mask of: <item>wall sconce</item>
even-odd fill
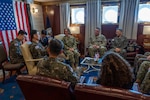
[[[71,34],[80,34],[80,27],[78,26],[74,26],[70,27]]]
[[[39,10],[37,8],[33,8],[33,13],[37,13]]]

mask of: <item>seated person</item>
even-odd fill
[[[50,42],[53,38],[52,34],[53,36],[52,28],[48,28],[46,29],[47,33],[48,42]]]
[[[97,83],[105,86],[118,87],[118,88],[131,89],[132,87],[133,78],[132,74],[133,75],[131,71],[131,67],[129,63],[121,56],[117,53],[109,51],[110,52],[108,52],[103,56],[102,60],[102,64],[99,79],[98,77]]]
[[[145,61],[150,60],[150,52],[145,52],[144,55],[140,54],[136,54],[136,56],[134,60],[134,69],[136,75],[139,69],[139,67],[143,61]]]
[[[48,41],[47,32],[44,30],[41,31],[41,36],[40,40],[39,40],[41,44],[45,47],[48,45]]]
[[[25,39],[25,35],[27,35],[27,33],[25,31],[21,30],[18,32],[18,34],[17,38],[12,41],[11,42],[9,48],[9,52],[10,62],[13,64],[24,62],[24,58],[23,58],[20,46],[21,46],[24,39]]]
[[[116,37],[112,39],[112,47],[114,47],[110,50],[118,53],[119,53],[119,54],[125,58],[126,58],[126,54],[125,56],[126,51],[125,48],[127,47],[128,41],[126,37],[122,35],[123,33],[122,34],[122,29],[116,29],[116,34],[117,36]]]
[[[150,61],[144,61],[140,66],[138,73],[137,72],[137,77],[135,82],[139,84],[141,92],[146,94],[150,94]]]
[[[88,50],[90,57],[94,57],[96,55],[94,54],[98,52],[101,57],[102,57],[107,49],[106,50],[106,45],[107,41],[104,35],[101,34],[101,32],[100,28],[96,27],[94,34],[95,32],[95,36],[94,37],[90,39],[90,43],[88,44],[90,44]]]
[[[67,58],[69,61],[74,71],[75,71],[79,63],[79,59],[80,53],[78,52],[76,40],[71,34],[70,30],[67,28],[65,30],[64,28],[64,33],[65,35],[62,40],[64,44],[64,53],[66,54]]]
[[[48,76],[49,77],[63,80],[74,83],[74,84],[77,83],[77,79],[75,75],[74,77],[74,74],[72,68],[68,65],[57,60],[57,56],[63,52],[63,43],[60,41],[56,39],[52,39],[49,44],[48,47],[49,58],[47,58],[41,61],[37,64],[38,70],[37,74],[40,75]]]
[[[47,51],[46,50],[39,41],[39,33],[38,35],[37,30],[32,30],[30,34],[31,36],[31,41],[32,43],[33,44],[29,45],[29,49],[32,55],[33,59],[43,58],[46,54],[47,56]]]

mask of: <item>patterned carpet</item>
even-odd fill
[[[4,84],[2,83],[0,83],[0,100],[25,100],[23,95],[16,81],[16,75],[15,75],[11,77],[7,79],[6,79]]]

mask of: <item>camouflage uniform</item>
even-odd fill
[[[90,43],[88,50],[90,56],[93,57],[94,57],[95,53],[95,52],[99,52],[99,55],[102,56],[103,56],[106,50],[107,50],[106,45],[107,41],[104,35],[100,34],[101,35],[96,36],[93,38],[91,38]],[[93,45],[96,45],[100,47],[96,49],[97,48],[93,48]]]
[[[113,39],[112,40],[112,45],[113,49],[112,47],[111,51],[115,51],[115,48],[120,48],[121,50],[119,54],[125,58],[126,56],[125,55],[126,51],[125,48],[127,47],[128,41],[126,37],[122,36],[120,37],[116,37]]]
[[[134,61],[135,75],[136,75],[139,69],[139,67],[143,61],[147,61],[147,58],[150,54],[150,52],[145,52],[145,54],[144,55],[140,54],[137,54],[134,60]]]
[[[140,80],[141,83],[140,88],[143,93],[150,94],[150,70],[149,72],[150,65],[150,61],[144,61],[140,66],[137,76],[137,80]]]
[[[73,36],[69,35],[70,36],[64,36],[62,40],[64,44],[64,52],[67,56],[68,60],[69,60],[71,65],[73,68],[76,67],[77,67],[77,66],[79,62],[79,58],[80,54],[77,49],[77,44],[76,40]],[[75,51],[70,51],[69,48],[73,48],[74,50]],[[75,63],[75,66],[74,65]]]
[[[39,40],[40,42],[44,47],[48,46],[48,37],[43,37],[45,38],[42,38]]]
[[[33,43],[29,45],[29,48],[33,58],[35,59],[42,58],[47,54],[46,50],[39,41],[38,43],[36,42],[31,42]]]
[[[21,42],[20,40],[16,38],[17,39],[13,39],[15,40],[11,41],[9,48],[9,52],[10,62],[14,64],[17,63],[24,62],[24,61],[20,47],[22,43]]]
[[[40,75],[48,76],[49,77],[63,80],[74,83],[74,84],[77,83],[77,78],[74,76],[72,68],[70,66],[59,61],[55,58],[47,58],[49,57],[45,58],[45,59],[41,61],[37,64],[38,70],[37,74]]]

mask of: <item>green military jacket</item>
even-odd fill
[[[112,40],[112,47],[115,48],[119,48],[123,49],[127,47],[128,42],[126,37],[122,36],[120,37],[116,37],[113,39]]]
[[[22,57],[21,47],[20,49],[21,44],[22,44],[20,40],[16,38],[17,39],[13,39],[15,40],[11,41],[9,48],[9,52],[10,62],[13,63],[17,63],[24,62],[23,55]]]
[[[105,36],[101,34],[99,35],[94,37],[90,39],[90,46],[94,45],[101,46],[106,46],[107,41]]]
[[[29,48],[33,58],[35,59],[42,58],[47,54],[46,50],[39,41],[38,43],[36,42],[32,42],[29,46]]]
[[[69,50],[67,49],[72,48],[77,49],[77,44],[76,40],[73,36],[69,35],[70,36],[64,36],[62,40],[64,44],[64,50]]]
[[[54,58],[50,57],[52,58],[47,58],[49,57],[45,58],[45,59],[41,61],[37,64],[38,70],[37,74],[40,75],[46,76],[57,79],[63,80],[74,83],[77,83],[77,80],[73,73],[73,72],[72,68],[68,65],[59,61],[57,60],[59,59]]]

